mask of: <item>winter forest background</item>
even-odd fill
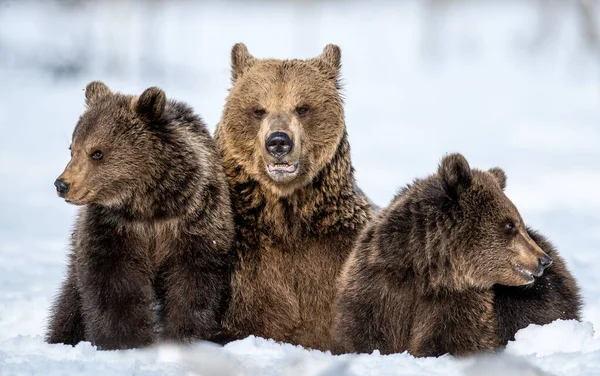
[[[560,0],[298,1],[53,1],[3,0],[0,9],[0,375],[186,375],[296,375],[600,375],[600,338],[594,331],[600,323],[600,0]],[[515,202],[527,224],[546,234],[556,245],[582,287],[585,301],[584,323],[564,322],[522,330],[500,358],[456,359],[448,355],[437,359],[415,359],[408,354],[347,356],[337,357],[251,337],[219,349],[202,343],[187,349],[164,347],[140,351],[100,352],[85,342],[74,348],[42,343],[48,307],[64,276],[70,233],[76,209],[56,197],[52,183],[66,165],[71,132],[84,107],[83,90],[88,81],[100,79],[119,92],[137,93],[154,84],[163,87],[169,96],[190,103],[214,131],[230,84],[229,51],[235,42],[244,42],[255,57],[306,58],[318,55],[328,42],[341,45],[347,124],[358,183],[377,204],[386,205],[399,187],[434,171],[443,153],[460,151],[475,168],[503,167],[508,175],[508,196]]]

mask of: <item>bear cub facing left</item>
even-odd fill
[[[102,82],[93,82],[87,85],[85,93],[87,108],[77,123],[72,138],[70,162],[55,183],[58,194],[68,202],[81,206],[72,238],[72,246],[66,279],[52,308],[46,340],[50,343],[76,344],[81,341],[88,341],[102,349],[117,349],[141,347],[160,341],[189,342],[202,339],[207,340],[218,337],[230,272],[229,254],[234,233],[228,188],[216,146],[201,119],[186,104],[166,99],[164,91],[155,87],[145,90],[139,97],[112,92]]]

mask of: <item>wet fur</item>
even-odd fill
[[[86,140],[96,137],[96,128],[125,127],[116,131],[136,142],[144,142],[144,164],[138,164],[140,150],[132,148],[119,157],[125,160],[139,180],[120,195],[115,193],[115,203],[106,198],[100,203],[89,203],[80,209],[73,236],[67,277],[52,308],[46,341],[50,343],[76,344],[81,341],[89,341],[103,349],[119,349],[146,346],[158,340],[181,342],[215,338],[220,330],[230,272],[230,249],[233,236],[233,222],[228,189],[216,146],[202,121],[187,105],[176,101],[138,103],[139,117],[131,113],[130,103],[136,103],[136,97],[118,94],[106,94],[111,97],[88,99],[88,108],[75,129],[74,140]],[[111,170],[103,173],[102,190],[111,190]],[[105,89],[91,84],[87,90]]]

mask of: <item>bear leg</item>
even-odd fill
[[[183,343],[187,343],[199,340],[211,340],[217,337],[219,331],[225,285],[229,276],[228,268],[224,259],[225,255],[209,238],[202,236],[188,236],[187,239],[181,239],[173,252],[165,257],[160,268],[163,279],[163,325],[162,336],[165,340]]]
[[[82,316],[80,296],[76,284],[73,263],[69,265],[68,275],[66,280],[61,287],[60,293],[53,305],[51,312],[50,322],[46,336],[46,342],[53,344],[58,343],[68,344],[73,346],[85,339],[85,329]]]
[[[155,339],[154,328],[156,321],[155,313],[151,308],[156,300],[152,283],[154,274],[146,250],[118,231],[100,223],[89,227],[88,236],[82,240],[81,253],[77,267],[79,278],[78,285],[81,296],[82,310],[86,326],[86,338],[101,349],[120,349],[144,347],[153,343]]]

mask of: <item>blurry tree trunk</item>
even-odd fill
[[[164,31],[164,10],[165,0],[140,0],[143,4],[142,18],[140,23],[142,28],[141,33],[141,48],[139,61],[142,75],[148,77],[162,76],[165,72],[164,51],[163,39]],[[198,46],[193,47],[198,48]]]
[[[577,3],[582,25],[582,32],[584,39],[589,47],[597,54],[599,51],[600,44],[598,32],[597,17],[597,1],[593,0],[579,0]]]
[[[110,74],[121,74],[125,73],[127,64],[129,59],[129,48],[125,48],[131,39],[131,34],[129,30],[131,17],[131,5],[130,0],[106,0],[96,5],[102,8],[103,17],[102,22],[101,31],[104,42],[103,46],[106,50],[104,52],[104,70]]]
[[[306,45],[311,41],[319,41],[320,29],[318,23],[320,14],[317,13],[317,2],[314,0],[294,0],[294,28],[292,32],[292,55],[297,56],[308,55],[314,53],[315,48],[321,48],[325,46],[320,46]],[[327,43],[335,43],[335,41],[327,41]]]
[[[422,3],[424,15],[422,18],[422,26],[421,53],[425,58],[434,59],[438,58],[442,53],[439,34],[444,25],[444,20],[447,8],[451,6],[452,0],[427,0]]]
[[[557,36],[557,30],[559,23],[559,18],[560,8],[562,0],[536,0],[538,9],[537,16],[537,25],[535,26],[534,35],[530,43],[530,48],[534,51],[539,50]]]

